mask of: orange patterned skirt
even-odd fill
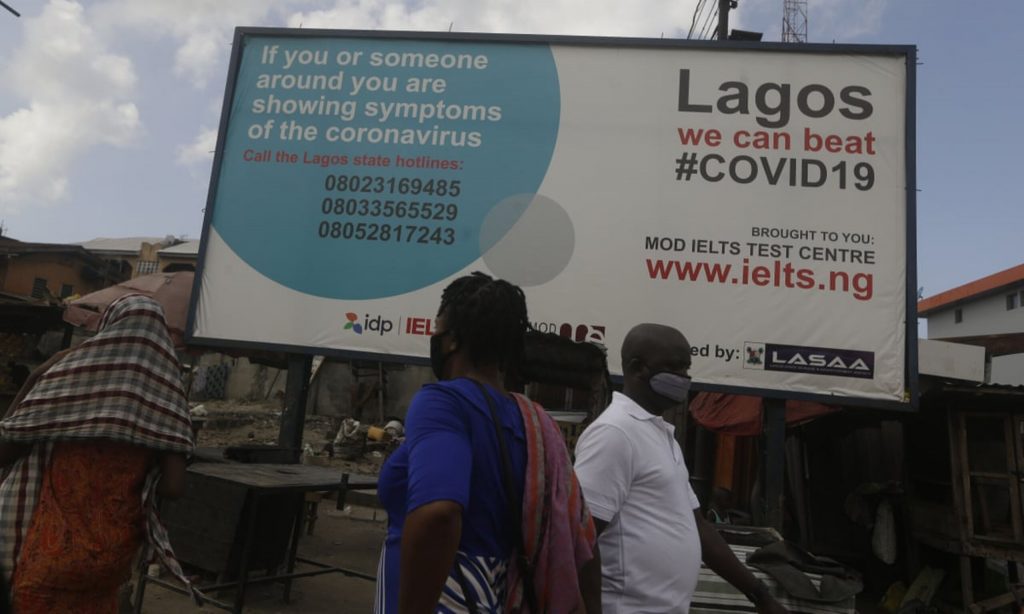
[[[133,561],[143,540],[142,488],[152,460],[152,452],[144,448],[104,441],[58,443],[54,447],[50,463],[43,477],[39,499],[19,555],[13,581],[14,608],[19,614],[66,613],[116,613],[118,609],[118,589],[130,578]]]

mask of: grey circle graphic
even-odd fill
[[[542,285],[554,279],[568,266],[574,250],[575,236],[573,223],[565,209],[553,199],[537,194],[519,194],[504,199],[493,208],[482,224],[480,235],[480,250],[485,264],[496,276],[525,287]]]

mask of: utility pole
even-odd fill
[[[717,38],[720,40],[727,40],[729,37],[729,11],[737,6],[737,0],[719,0],[719,9],[718,11],[719,17],[717,33]]]

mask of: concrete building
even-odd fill
[[[165,247],[157,252],[157,264],[159,272],[191,271],[195,271],[198,258],[200,240],[187,240],[176,245]]]
[[[133,278],[161,271],[159,264],[159,251],[179,244],[183,241],[172,236],[165,237],[134,237],[112,238],[98,238],[79,244],[90,252],[108,261],[124,263],[131,271],[130,277]]]
[[[918,304],[919,316],[927,319],[927,338],[985,347],[990,361],[988,382],[997,384],[1024,385],[1024,264],[982,278],[922,300]]]
[[[42,301],[50,301],[88,293],[116,284],[128,278],[128,269],[115,262],[108,261],[88,251],[79,245],[23,242],[6,237],[0,237],[0,293]]]

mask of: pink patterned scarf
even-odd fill
[[[540,405],[517,393],[515,397],[523,416],[528,454],[523,501],[523,537],[527,558],[533,571],[533,581],[537,610],[529,614],[566,614],[580,610],[583,604],[577,574],[584,564],[592,559],[596,536],[595,526],[585,503],[562,435],[554,421]],[[523,579],[517,565],[510,565],[508,598],[506,604],[507,612],[528,612],[523,587]]]

